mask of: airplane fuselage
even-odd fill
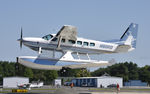
[[[46,40],[43,38],[33,38],[25,37],[27,38],[23,38],[23,44],[28,47],[32,49],[32,50],[39,51],[39,49],[40,47],[45,50],[49,50],[64,51],[62,52],[66,51],[77,52],[83,54],[81,53],[86,54],[86,53],[90,54],[94,54],[111,53],[117,53],[120,46],[119,45],[121,44],[114,43],[110,43],[99,41],[93,40],[82,38],[77,37],[77,40],[75,41],[70,40],[66,40],[61,42],[60,49],[57,49],[57,47],[58,41],[56,40],[54,41],[50,40]],[[129,49],[126,49],[127,52],[130,48],[129,46],[124,47]],[[120,49],[123,51],[124,48]]]

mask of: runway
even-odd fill
[[[110,89],[106,88],[108,89],[102,88],[104,89],[96,88],[82,87],[82,88],[80,87],[76,87],[72,88],[68,87],[64,87],[64,86],[59,88],[53,87],[49,86],[51,87],[34,88],[32,88],[32,89],[27,92],[29,93],[23,93],[26,94],[32,94],[30,93],[35,94],[44,94],[42,93],[47,94],[117,94],[116,89]],[[120,92],[117,93],[119,94],[150,94],[150,88],[121,88]],[[11,93],[11,90],[13,89],[4,89],[0,91],[1,94],[7,94],[5,93],[10,94],[14,94],[16,93]]]

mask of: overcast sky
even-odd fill
[[[60,28],[64,25],[72,25],[78,27],[78,36],[98,40],[102,40],[119,39],[131,22],[139,24],[139,29],[137,41],[137,49],[131,52],[127,53],[118,54],[104,55],[97,56],[102,60],[109,60],[113,58],[118,62],[131,61],[138,64],[139,66],[150,65],[150,11],[149,13],[150,5],[150,0],[0,0],[0,60],[7,61],[15,61],[17,56],[26,55],[37,55],[37,53],[28,48],[24,46],[21,51],[19,47],[19,42],[16,41],[20,36],[20,31],[21,25],[23,28],[23,37],[41,37],[47,34],[52,33],[57,33]]]

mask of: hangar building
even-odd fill
[[[20,85],[29,83],[29,78],[25,77],[4,77],[3,80],[3,87],[6,88],[17,88],[17,85]]]
[[[118,77],[106,76],[102,76],[100,77],[81,77],[73,79],[72,82],[73,82],[75,86],[84,87],[82,86],[87,87],[102,87],[107,88],[107,86],[114,84],[119,84],[120,87],[123,87],[123,78]]]
[[[147,86],[149,84],[147,82],[143,82],[140,80],[129,80],[129,81],[124,83],[124,86]]]

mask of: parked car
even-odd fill
[[[70,86],[71,82],[64,82],[64,86]]]
[[[115,84],[111,84],[106,87],[110,88],[117,88],[117,85]]]

